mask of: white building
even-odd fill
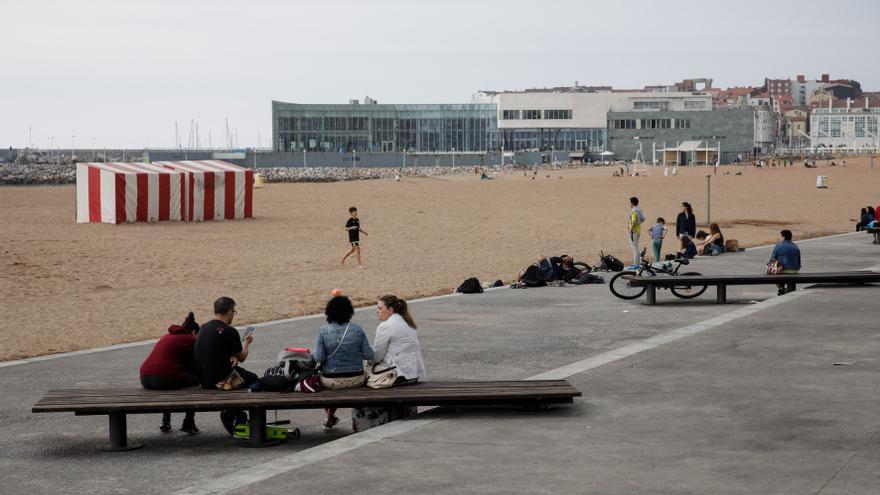
[[[607,115],[609,111],[639,110],[643,111],[684,110],[713,110],[713,99],[711,94],[699,92],[649,91],[625,91],[606,89],[595,90],[576,86],[572,88],[558,88],[550,90],[532,90],[517,92],[481,92],[476,96],[476,101],[496,103],[498,107],[498,127],[505,150],[519,150],[532,149],[566,151],[587,151],[594,155],[607,150]]]
[[[863,105],[858,106],[850,100],[845,101],[845,106],[818,108],[813,110],[810,119],[811,123],[810,134],[812,148],[834,148],[858,151],[871,150],[875,152],[880,150],[880,134],[878,134],[878,122],[880,122],[880,101],[863,98]]]

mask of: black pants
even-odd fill
[[[145,389],[156,390],[171,390],[191,387],[199,385],[199,380],[197,375],[189,373],[184,373],[182,377],[178,379],[173,379],[156,376],[141,376],[140,380],[142,385]],[[190,411],[185,413],[184,423],[194,423],[194,412]],[[162,425],[170,425],[170,412],[163,412]]]

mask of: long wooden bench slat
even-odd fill
[[[116,390],[117,395],[108,390],[101,396],[47,396],[34,405],[32,412],[69,412],[92,413],[115,411],[143,412],[159,410],[217,410],[232,407],[250,408],[261,407],[269,409],[310,408],[343,404],[355,406],[360,404],[399,403],[429,405],[449,402],[462,403],[466,402],[485,403],[493,401],[553,401],[581,396],[580,392],[564,381],[543,382],[519,382],[514,386],[505,386],[505,382],[485,383],[450,383],[436,384],[428,383],[388,389],[373,389],[361,388],[336,391],[324,391],[314,394],[264,392],[250,393],[243,391],[224,392],[198,389],[187,389],[176,391],[149,391],[136,389]],[[70,391],[52,390],[53,395]]]
[[[650,285],[668,287],[686,285],[743,285],[793,283],[801,284],[828,283],[852,283],[856,284],[869,283],[880,283],[880,273],[868,271],[860,272],[832,273],[809,273],[766,275],[716,275],[667,277],[663,276],[633,276],[630,280],[631,285]]]
[[[184,406],[190,404],[209,404],[226,403],[232,401],[254,403],[275,403],[280,402],[291,403],[330,400],[411,400],[435,397],[439,398],[448,397],[473,397],[478,399],[483,396],[533,396],[564,395],[568,393],[570,389],[559,387],[552,388],[532,389],[526,393],[510,390],[484,390],[478,391],[458,390],[453,393],[424,392],[401,394],[385,394],[373,393],[368,395],[360,394],[334,394],[331,398],[328,393],[321,396],[306,394],[314,398],[303,398],[299,397],[279,399],[276,397],[259,394],[214,398],[159,396],[151,398],[142,398],[127,400],[120,398],[94,398],[85,400],[69,401],[40,401],[33,407],[36,409],[54,407],[66,407],[71,409],[101,406],[106,404],[123,405],[128,404],[135,407],[145,404],[168,403]]]

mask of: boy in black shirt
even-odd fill
[[[342,262],[343,266],[348,257],[354,253],[356,253],[359,268],[364,268],[362,263],[359,234],[362,232],[365,235],[369,235],[360,226],[357,208],[353,206],[349,208],[349,210],[351,216],[346,223],[345,229],[348,233],[351,247],[350,251],[343,257]]]

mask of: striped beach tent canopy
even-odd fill
[[[249,218],[253,216],[253,193],[254,175],[253,171],[227,162],[213,160],[193,161],[153,162],[158,165],[183,173],[185,177],[186,203],[184,208],[186,221],[198,221]]]
[[[185,192],[183,186],[184,174],[180,172],[152,164],[107,162],[109,163],[78,163],[76,170],[76,198],[77,208],[76,219],[78,223],[100,222],[105,223],[176,221],[182,220]]]

